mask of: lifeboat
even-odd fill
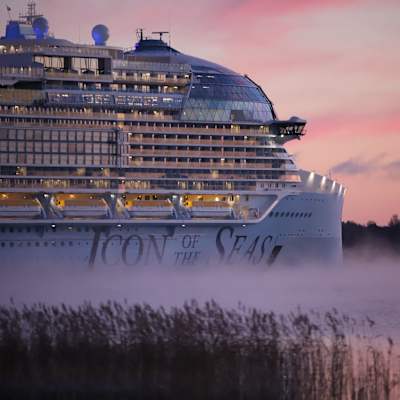
[[[23,195],[17,194],[0,194],[0,218],[34,218],[42,216],[42,208],[39,201],[35,198]]]
[[[192,201],[189,210],[192,217],[209,217],[222,218],[231,217],[233,213],[233,209],[229,203],[221,201]]]
[[[73,194],[67,195],[57,195],[52,200],[52,206],[55,212],[62,217],[73,218],[104,218],[109,216],[110,212],[109,206],[103,198],[91,195]]]
[[[160,218],[169,218],[175,216],[175,209],[171,201],[167,198],[163,199],[144,199],[140,196],[132,198],[126,198],[124,202],[124,206],[130,217],[137,217]]]

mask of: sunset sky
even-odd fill
[[[148,32],[162,30],[172,31],[172,46],[180,51],[219,63],[241,73],[245,73],[262,86],[273,102],[280,118],[285,119],[293,115],[305,118],[308,122],[307,134],[302,140],[288,144],[289,151],[294,154],[300,167],[331,175],[348,188],[345,202],[344,219],[365,223],[371,219],[385,225],[392,215],[400,211],[400,1],[384,0],[195,0],[96,0],[37,0],[39,10],[49,19],[50,30],[55,36],[85,43],[91,43],[90,29],[97,23],[108,25],[110,32],[109,44],[132,48],[136,40],[135,30],[141,26]],[[0,12],[0,22],[3,33],[7,18],[6,3],[12,8],[13,18],[25,9],[26,1],[7,0]]]

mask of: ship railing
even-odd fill
[[[188,139],[184,137],[179,139],[171,138],[156,138],[152,139],[148,138],[138,138],[132,137],[129,139],[129,143],[145,144],[160,145],[166,144],[171,145],[201,145],[220,146],[222,145],[231,147],[236,146],[259,145],[258,141],[252,140],[215,140],[204,140]]]
[[[257,152],[250,152],[238,151],[234,152],[226,151],[202,151],[189,149],[189,150],[184,149],[180,150],[175,150],[153,149],[146,150],[132,149],[127,155],[135,156],[146,155],[158,155],[156,156],[165,155],[170,155],[180,157],[207,157],[205,156],[214,157],[263,157],[265,156],[255,154]]]
[[[131,71],[152,72],[160,72],[183,73],[190,73],[192,67],[188,64],[164,63],[154,62],[136,61],[120,59],[112,59],[112,65],[113,69],[122,69]]]
[[[258,170],[269,169],[280,170],[277,168],[273,168],[271,163],[259,163],[255,164],[249,163],[243,163],[221,162],[216,163],[198,162],[187,162],[183,161],[179,162],[161,161],[146,161],[132,160],[129,166],[132,167],[164,167],[187,168],[191,169],[194,168],[200,169],[205,168],[232,169],[256,169]],[[281,168],[282,170],[286,170],[286,168]]]
[[[136,76],[124,75],[112,74],[113,81],[118,82],[126,82],[142,84],[146,84],[169,85],[184,86],[190,84],[190,79],[182,78],[177,78],[149,77],[149,78]]]
[[[82,81],[95,81],[110,82],[114,79],[112,75],[104,74],[92,73],[94,74],[77,73],[69,72],[45,71],[44,76],[48,79],[59,79],[70,80],[70,79]]]
[[[41,109],[34,110],[35,106],[28,110],[21,106],[10,106],[4,105],[0,110],[0,114],[24,116],[33,116],[38,118],[43,117],[55,119],[61,117],[73,119],[80,119],[85,120],[94,119],[105,120],[107,123],[110,119],[115,126],[118,121],[135,121],[139,120],[144,121],[174,121],[173,117],[169,115],[158,114],[158,116],[150,115],[147,116],[132,112],[133,113],[103,112],[94,112],[87,109],[84,111],[79,110],[75,112],[71,111],[61,111],[61,108],[57,111],[53,111],[53,108]],[[0,98],[2,93],[0,88]],[[8,107],[7,110],[3,107]],[[35,92],[41,92],[37,91],[32,91]]]
[[[41,54],[45,55],[48,54],[60,56],[65,55],[87,56],[98,57],[110,57],[110,52],[106,49],[101,49],[96,47],[90,46],[80,46],[76,45],[69,47],[51,47],[36,45],[31,46],[23,44],[24,45],[15,49],[15,53],[20,54],[28,53]]]
[[[17,79],[17,80],[22,78],[25,79],[34,79],[43,78],[43,69],[41,68],[22,68],[24,69],[5,67],[0,67],[0,80],[3,79]]]
[[[264,136],[269,134],[268,130],[262,129],[235,129],[217,128],[195,127],[179,127],[157,126],[137,126],[133,125],[131,126],[125,126],[124,131],[135,133],[152,133],[156,134],[175,133],[187,133],[194,134],[196,133],[212,135],[240,136],[257,135]]]

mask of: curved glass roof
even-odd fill
[[[218,64],[199,58],[183,54],[170,47],[163,40],[145,39],[138,42],[134,51],[127,54],[131,59],[139,61],[172,63],[177,64],[190,64],[192,71],[192,80],[187,99],[182,110],[181,119],[189,121],[236,122],[265,123],[274,119],[274,111],[271,103],[260,87],[246,77]]]

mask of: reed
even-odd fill
[[[38,304],[20,307],[11,304],[0,307],[0,398],[43,399],[103,399],[137,398],[142,399],[211,399],[322,400],[326,399],[373,400],[400,399],[399,384],[400,368],[392,340],[377,341],[368,335],[368,321],[360,323],[333,310],[324,314],[296,312],[283,315],[240,306],[232,309],[224,308],[212,301],[201,305],[194,301],[167,310],[162,307],[155,308],[145,304],[130,304],[111,301],[97,306],[87,303],[77,307]]]

